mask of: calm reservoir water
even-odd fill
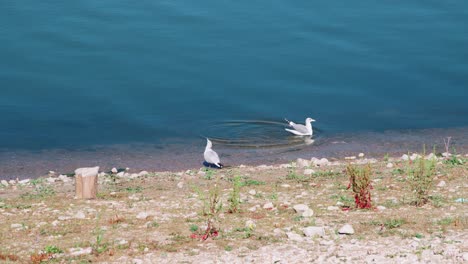
[[[376,141],[388,130],[396,138],[403,138],[409,129],[422,136],[438,131],[430,140],[455,135],[462,146],[466,146],[468,119],[468,1],[366,1],[339,3],[335,1],[173,1],[31,1],[2,0],[0,4],[0,119],[0,175],[11,177],[28,173],[49,154],[46,165],[60,169],[93,163],[127,166],[124,161],[133,159],[141,166],[152,164],[163,156],[168,158],[161,165],[175,156],[186,154],[188,159],[203,150],[205,136],[214,138],[218,148],[228,153],[237,147],[239,156],[259,148],[279,148],[289,145],[297,146],[298,141],[283,130],[283,118],[301,122],[308,116],[316,119],[316,143],[325,145],[355,137],[367,141],[369,132]],[[78,157],[89,157],[82,162],[76,162]],[[185,164],[199,164],[199,159]],[[147,163],[138,163],[146,157]]]

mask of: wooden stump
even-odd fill
[[[98,173],[99,167],[94,167],[92,168],[80,168],[75,171],[75,177],[76,197],[79,199],[95,199],[97,195],[98,179]]]

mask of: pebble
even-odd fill
[[[302,242],[304,240],[302,236],[293,232],[287,232],[286,234],[289,240],[298,242]]]
[[[380,211],[386,210],[386,207],[382,206],[377,206],[377,209]]]
[[[311,162],[307,160],[300,158],[299,157],[296,161],[296,166],[300,168],[309,167]]]
[[[17,183],[15,182],[17,181],[11,180],[10,179],[9,184],[13,185]]]
[[[358,157],[359,156],[361,158],[365,156],[365,154],[363,153],[359,153]]]
[[[393,168],[394,164],[393,166],[393,163],[387,163],[386,167],[389,168]]]
[[[119,177],[124,177],[125,176],[125,172],[123,171],[120,172],[115,175]]]
[[[118,173],[118,171],[115,167],[111,169],[111,172],[114,174]]]
[[[248,193],[251,195],[256,195],[256,191],[252,189],[251,191],[250,189]]]
[[[136,258],[132,260],[132,264],[142,264],[145,262],[143,260]]]
[[[79,211],[74,215],[74,218],[79,219],[85,219],[86,217],[84,213],[85,212]]]
[[[65,175],[59,175],[58,179],[65,183],[65,182],[69,182],[71,181],[69,177]]]
[[[289,188],[292,187],[288,184],[281,184],[280,186],[283,188]]]
[[[267,203],[262,207],[265,209],[270,210],[268,209],[273,209],[274,207],[273,203],[269,202]]]
[[[437,185],[437,187],[445,187],[446,186],[446,182],[442,180],[443,181],[440,181]]]
[[[345,160],[352,160],[356,159],[356,156],[348,156],[350,157],[345,157]]]
[[[178,188],[181,189],[184,187],[184,182],[179,182],[177,185]]]
[[[312,169],[305,169],[303,173],[305,175],[311,175],[315,173],[316,172]]]
[[[354,234],[355,232],[353,228],[350,224],[345,224],[344,226],[339,229],[338,233],[341,234],[348,234],[346,235]]]
[[[141,171],[141,172],[137,174],[140,176],[145,176],[149,174],[147,171]]]
[[[23,225],[21,224],[11,224],[10,227],[12,229],[22,229],[23,227]]]
[[[8,182],[5,180],[1,180],[1,182],[0,183],[5,186],[9,186]]]
[[[313,237],[317,236],[322,237],[325,235],[325,231],[324,227],[323,227],[310,226],[303,229],[303,232],[306,237]]]
[[[150,215],[146,212],[141,212],[137,214],[136,218],[139,219],[145,219]]]
[[[302,216],[307,218],[308,217],[312,217],[314,213],[315,212],[311,209],[310,209],[306,210],[306,211],[302,213]]]
[[[335,206],[329,206],[328,205],[327,210],[332,211],[334,211],[339,210],[339,207]]]
[[[293,166],[290,164],[283,164],[279,165],[279,168],[290,168]]]
[[[409,156],[407,154],[403,154],[405,155],[402,155],[401,159],[405,161],[408,161],[409,160]]]
[[[30,179],[25,179],[17,182],[19,183],[17,184],[21,184],[24,185],[29,183],[30,181]]]
[[[250,208],[249,207],[248,211],[253,212],[255,212],[257,208],[257,206],[254,206]]]
[[[297,213],[302,213],[310,209],[309,208],[307,205],[303,204],[296,204],[298,205],[294,205],[293,208]]]
[[[86,247],[88,248],[73,248],[69,249],[71,257],[72,256],[77,256],[84,255],[88,255],[92,253],[92,248],[90,247]]]

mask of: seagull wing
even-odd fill
[[[206,149],[204,153],[204,157],[205,161],[209,163],[218,165],[220,162],[219,156],[218,155],[215,151],[211,149]]]
[[[300,124],[296,124],[292,122],[291,122],[288,124],[298,132],[302,134],[307,134],[309,133],[306,127],[306,126]]]

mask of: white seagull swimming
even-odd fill
[[[220,163],[220,159],[217,153],[213,150],[212,149],[212,143],[207,137],[207,144],[204,153],[204,158],[207,163],[212,164],[213,164],[219,168],[221,168],[224,166]]]
[[[311,123],[316,121],[310,117],[305,120],[305,125],[295,123],[286,119],[285,119],[287,123],[288,121],[289,126],[293,128],[294,129],[288,129],[286,128],[285,130],[296,135],[301,136],[311,136],[313,135],[313,131]]]

